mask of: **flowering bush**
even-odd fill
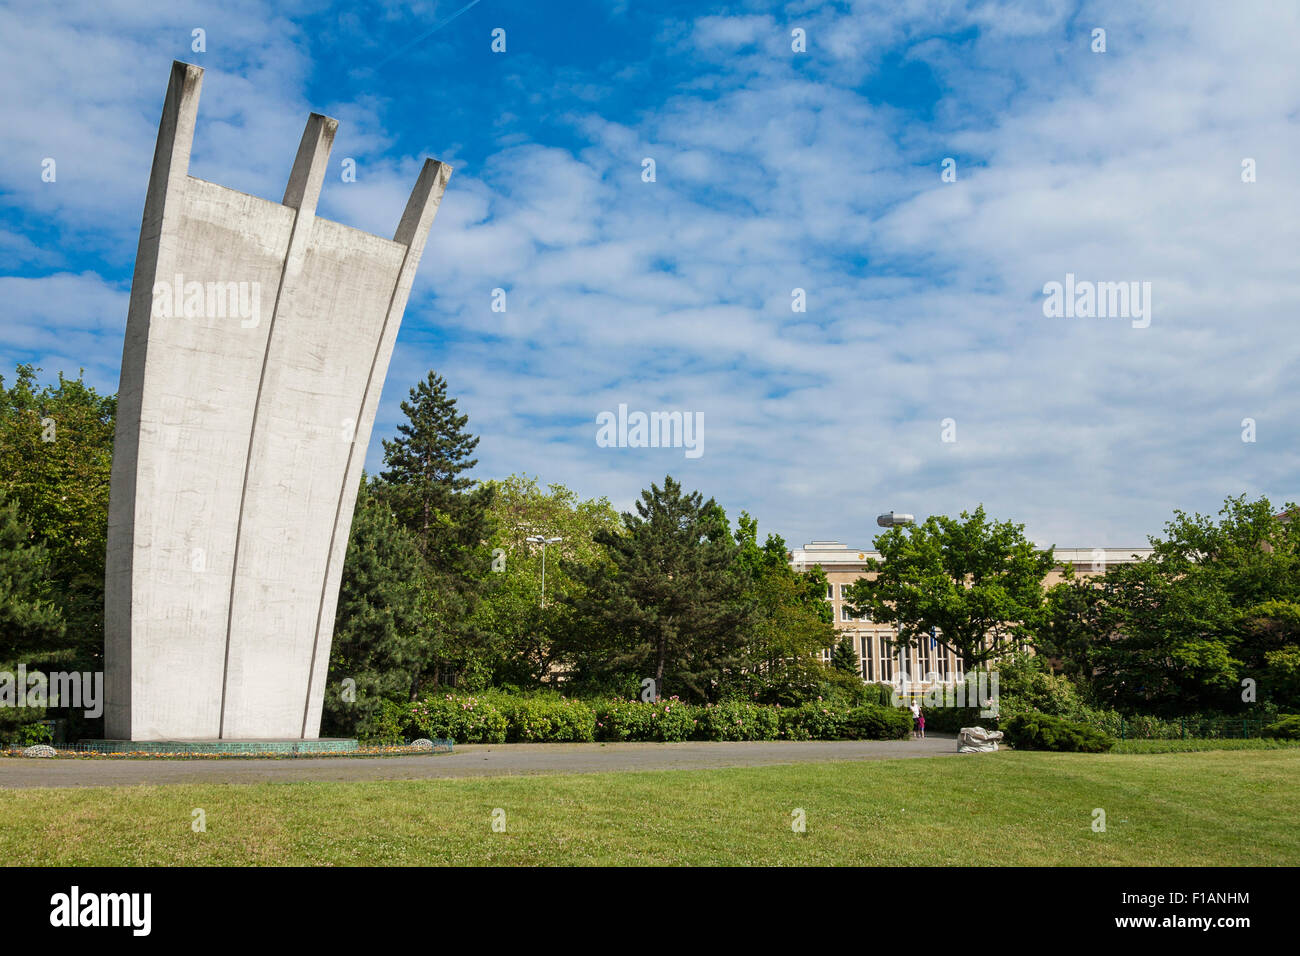
[[[407,737],[449,738],[459,743],[633,741],[670,742],[692,740],[735,741],[837,739],[899,739],[907,736],[911,726],[910,713],[869,704],[851,708],[824,700],[789,709],[737,700],[702,706],[690,705],[674,697],[652,703],[618,698],[588,702],[551,695],[521,695],[490,692],[482,696],[437,694],[407,705],[389,705],[381,710],[375,726],[375,738],[401,737],[393,729],[399,726]]]
[[[410,722],[423,737],[451,739],[457,743],[503,743],[506,739],[508,724],[506,716],[492,703],[480,697],[445,694],[430,696],[409,705]]]
[[[780,708],[741,702],[728,702],[701,708],[698,717],[698,737],[705,740],[721,741],[744,740],[774,740],[778,737]]]
[[[782,738],[792,740],[820,740],[841,739],[844,735],[844,723],[849,710],[826,701],[817,701],[781,710],[779,718],[780,734]]]
[[[410,722],[410,714],[407,706],[384,699],[370,714],[359,722],[357,730],[358,739],[365,742],[405,742],[407,735],[407,726]]]
[[[651,705],[632,700],[610,699],[596,705],[596,739],[602,741],[640,741],[653,739],[651,727]]]
[[[676,697],[655,702],[647,702],[612,699],[597,704],[596,721],[596,739],[604,741],[656,741],[667,742],[688,740],[697,735],[699,713],[702,709],[682,702]]]
[[[695,735],[698,724],[697,714],[700,709],[684,703],[675,697],[642,706],[650,707],[651,717],[652,739],[665,742],[689,740]]]

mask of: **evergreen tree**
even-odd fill
[[[831,665],[834,669],[852,676],[859,676],[860,672],[859,660],[850,636],[844,635],[835,645],[832,652]]]
[[[659,696],[678,695],[699,700],[716,699],[727,679],[742,669],[744,637],[750,611],[735,564],[735,545],[727,534],[725,516],[712,498],[704,503],[699,492],[683,493],[681,485],[668,475],[662,488],[652,485],[636,504],[636,514],[623,513],[624,532],[598,531],[594,539],[607,548],[610,564],[573,568],[586,591],[572,600],[583,616],[599,625],[606,645],[589,657],[613,672],[632,672],[654,679]]]
[[[482,637],[469,623],[491,563],[487,543],[491,530],[488,513],[493,491],[465,475],[478,461],[471,457],[479,439],[464,430],[469,417],[459,413],[443,379],[431,371],[400,406],[407,420],[397,426],[398,438],[383,441],[387,470],[382,473],[383,483],[375,490],[403,526],[415,536],[423,564],[420,580],[422,638],[428,645],[428,666],[413,671],[410,692],[413,699],[427,676],[437,683],[453,682],[456,674],[482,667]]]
[[[52,654],[58,652],[65,634],[65,625],[60,611],[48,595],[49,550],[41,543],[33,540],[32,528],[21,518],[17,502],[0,499],[0,663],[7,665],[23,662],[32,667],[45,664]]]
[[[386,505],[373,494],[371,483],[363,479],[356,505],[340,589],[324,708],[324,724],[331,734],[350,736],[366,730],[368,720],[376,714],[383,700],[404,701],[409,694],[412,673],[423,667],[427,643],[420,641],[420,582],[423,564],[414,536],[399,524]]]

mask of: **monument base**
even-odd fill
[[[230,755],[251,753],[272,754],[342,753],[358,750],[358,739],[323,738],[319,739],[222,739],[159,741],[95,740],[82,741],[76,746],[78,751],[112,754],[145,753]]]

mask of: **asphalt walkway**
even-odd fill
[[[956,736],[935,734],[924,740],[888,741],[811,741],[458,745],[452,754],[386,757],[259,759],[66,759],[0,758],[0,788],[121,786],[153,784],[403,780],[529,774],[558,774],[697,769],[941,756],[956,753]]]

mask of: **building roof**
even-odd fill
[[[836,566],[860,567],[868,559],[881,560],[880,552],[868,549],[857,549],[837,541],[824,540],[811,542],[788,553],[789,560],[796,570],[803,570],[818,565],[830,570]],[[1133,547],[1129,548],[1054,548],[1054,555],[1061,564],[1086,565],[1102,564],[1107,565],[1129,563],[1149,557],[1154,551],[1149,547]]]

